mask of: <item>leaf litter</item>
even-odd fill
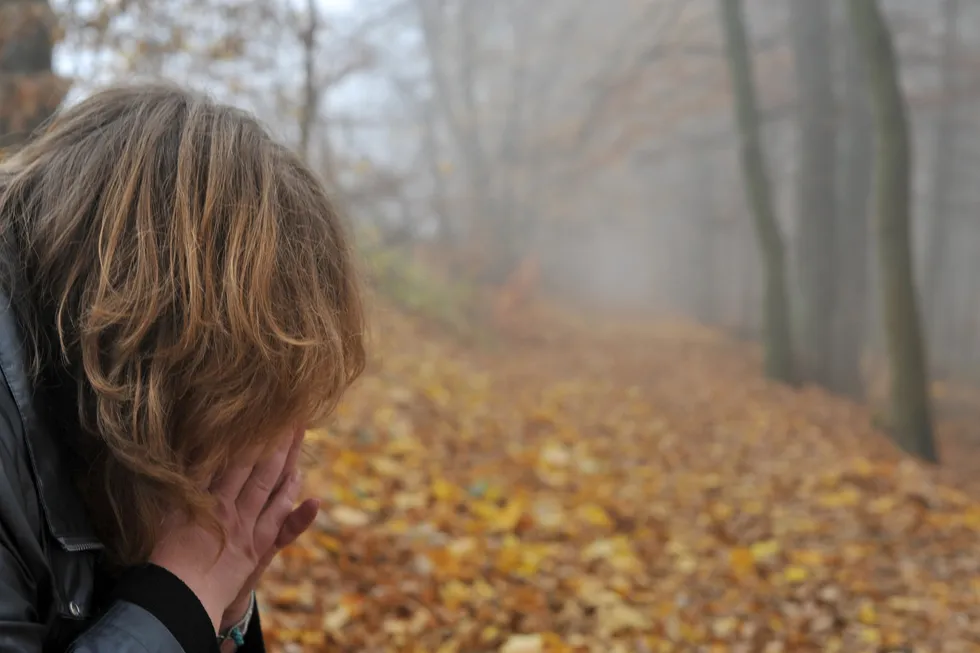
[[[582,321],[551,313],[536,318],[537,333],[496,352],[471,350],[433,334],[418,322],[394,313],[378,316],[377,361],[340,406],[332,426],[308,437],[307,490],[324,501],[316,526],[276,559],[260,590],[263,625],[270,650],[426,653],[590,653],[846,651],[980,651],[980,502],[932,471],[901,457],[872,427],[865,411],[814,390],[795,391],[765,383],[743,346],[686,324]]]

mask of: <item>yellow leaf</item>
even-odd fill
[[[869,512],[881,515],[889,512],[895,509],[898,500],[893,496],[883,496],[872,501],[868,506]]]
[[[735,574],[741,576],[745,576],[755,571],[755,557],[751,549],[742,547],[734,549],[730,552],[730,566]]]
[[[869,601],[864,601],[859,608],[858,618],[863,624],[870,625],[875,625],[877,622],[877,614],[874,605]]]
[[[390,458],[380,457],[371,459],[370,464],[379,475],[392,478],[402,476],[405,472],[403,465],[396,461]]]
[[[461,491],[456,486],[442,478],[438,478],[433,480],[431,488],[432,494],[438,501],[447,502],[458,499],[461,495]]]
[[[323,621],[323,629],[329,632],[335,632],[341,630],[349,621],[352,615],[346,606],[341,605],[325,615]]]
[[[804,582],[809,577],[809,573],[806,568],[796,565],[788,566],[784,571],[783,576],[787,582],[794,584]]]
[[[514,531],[524,512],[525,506],[524,500],[520,498],[516,498],[508,503],[504,508],[496,512],[491,517],[489,521],[493,530],[499,532],[505,532]]]
[[[850,486],[837,492],[824,495],[819,498],[819,503],[825,507],[833,508],[840,507],[849,507],[857,505],[860,500],[860,495],[858,491]]]
[[[612,526],[613,522],[606,511],[599,505],[592,503],[587,503],[579,507],[576,512],[579,518],[590,525],[607,528]]]
[[[582,559],[587,562],[601,559],[607,561],[615,568],[621,571],[635,570],[640,564],[628,539],[617,537],[613,538],[595,540],[582,551]]]
[[[712,634],[719,639],[728,639],[735,631],[738,626],[738,621],[732,617],[724,617],[713,620],[711,627]]]
[[[314,537],[315,541],[319,544],[319,546],[328,551],[335,553],[341,551],[341,543],[337,538],[323,533],[316,533]]]
[[[463,604],[469,601],[472,593],[469,587],[465,584],[457,580],[452,580],[440,588],[440,596],[444,605],[451,609],[457,609]]]
[[[536,501],[532,508],[532,512],[535,522],[543,528],[550,530],[556,530],[561,526],[565,519],[563,508],[561,504],[557,499],[551,498],[544,498]]]
[[[331,439],[331,435],[328,429],[324,428],[307,430],[304,437],[304,441],[308,444],[316,444],[326,442]]]
[[[753,543],[750,548],[752,557],[755,561],[763,561],[776,555],[780,549],[779,543],[775,540],[766,540]]]
[[[495,599],[498,595],[492,586],[483,579],[479,579],[474,584],[473,589],[474,593],[484,601],[489,601]]]
[[[511,635],[499,650],[499,653],[543,653],[544,649],[544,637],[540,634],[532,634],[528,635]]]
[[[553,441],[543,447],[540,454],[541,461],[547,465],[555,467],[563,467],[568,465],[571,460],[571,453],[567,447],[561,442]]]
[[[711,514],[716,520],[723,521],[727,520],[734,514],[734,510],[732,506],[728,504],[719,503],[713,505],[711,508]]]
[[[334,507],[330,512],[331,518],[340,525],[350,527],[362,527],[370,523],[370,516],[367,514],[355,508],[341,504]]]
[[[650,620],[648,616],[636,609],[618,601],[600,607],[597,617],[600,631],[606,635],[611,636],[630,631],[641,631],[650,627]]]
[[[877,629],[869,627],[865,627],[861,629],[860,636],[861,641],[872,646],[880,646],[882,639],[881,634]]]

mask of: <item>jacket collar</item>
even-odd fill
[[[57,441],[62,434],[51,427],[51,408],[29,378],[25,365],[25,338],[20,329],[11,302],[5,294],[0,293],[0,370],[16,404],[22,424],[27,449],[37,485],[43,512],[50,532],[66,550],[73,551],[102,549],[102,545],[95,533],[79,494],[71,480],[74,476],[68,451],[64,442]]]

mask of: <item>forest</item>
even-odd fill
[[[980,652],[980,284],[980,183],[980,119],[980,4],[959,0],[188,0],[0,0],[0,158],[31,139],[60,108],[107,84],[145,78],[172,79],[254,112],[322,176],[350,222],[370,296],[370,364],[324,429],[308,433],[304,484],[324,504],[314,527],[277,557],[259,592],[263,628],[271,650],[423,653],[914,652]]]

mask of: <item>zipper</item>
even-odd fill
[[[105,547],[103,544],[99,542],[67,543],[58,538],[60,543],[65,551],[73,553],[79,552],[101,550]]]

